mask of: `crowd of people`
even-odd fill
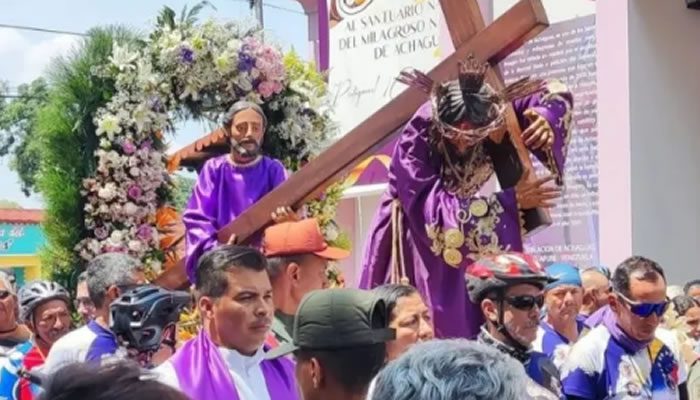
[[[74,299],[57,282],[33,281],[16,290],[6,274],[0,274],[0,342],[4,348],[0,372],[0,399],[125,399],[132,396],[145,399],[380,399],[385,400],[500,399],[610,399],[614,398],[689,399],[698,390],[689,383],[698,372],[700,353],[700,281],[689,282],[684,288],[668,287],[664,270],[656,262],[642,257],[629,257],[612,272],[604,268],[581,268],[562,262],[543,268],[533,255],[509,253],[482,258],[467,269],[464,283],[471,301],[480,309],[485,322],[476,338],[436,338],[429,307],[414,286],[387,283],[372,290],[329,288],[325,273],[328,263],[348,256],[348,252],[327,246],[314,219],[277,224],[266,230],[261,249],[228,244],[204,252],[195,271],[194,294],[169,291],[147,284],[140,263],[124,253],[108,253],[93,259],[79,279]],[[201,316],[201,328],[195,338],[176,344],[176,324],[184,307],[195,307]],[[73,311],[83,325],[74,329]]]

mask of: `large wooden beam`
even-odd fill
[[[427,100],[425,93],[409,87],[352,130],[306,166],[294,174],[285,182],[244,212],[218,233],[218,240],[225,244],[233,233],[240,241],[244,241],[270,223],[270,214],[280,206],[299,206],[320,193],[355,165],[389,140],[397,130],[408,121],[415,111]],[[487,27],[466,41],[456,46],[455,52],[436,66],[428,75],[435,81],[442,81],[456,78],[458,62],[463,60],[470,54],[481,60],[486,60],[495,65],[548,26],[546,14],[539,0],[522,0]],[[180,287],[187,283],[183,261],[178,266],[162,274],[156,283],[171,288]]]

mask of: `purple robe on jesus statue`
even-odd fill
[[[430,103],[426,103],[417,112],[403,130],[395,149],[389,171],[389,186],[381,201],[365,251],[360,287],[370,288],[406,277],[420,292],[432,311],[437,337],[476,337],[483,320],[479,308],[470,302],[467,295],[464,274],[466,267],[481,255],[523,250],[522,225],[514,188],[509,188],[492,194],[478,193],[493,173],[493,166],[485,148],[485,140],[478,143],[466,157],[461,160],[467,180],[458,180],[446,170],[444,155],[437,151],[431,138],[432,109]],[[522,128],[526,129],[530,120],[524,116],[525,111],[531,110],[547,120],[554,135],[554,142],[546,149],[531,150],[533,154],[556,176],[558,184],[563,182],[563,171],[569,139],[573,99],[563,84],[553,81],[542,85],[537,91],[512,102]]]
[[[194,283],[194,273],[200,256],[218,244],[217,232],[231,222],[244,211],[287,179],[286,170],[280,161],[263,156],[247,165],[235,165],[228,154],[208,160],[201,170],[183,216],[183,221],[186,228],[186,262],[188,277]],[[259,241],[259,238],[254,238],[252,242]]]

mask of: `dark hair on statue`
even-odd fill
[[[627,297],[630,297],[630,283],[632,275],[637,279],[651,282],[655,282],[659,276],[665,281],[665,275],[663,270],[659,264],[652,260],[641,256],[633,256],[623,261],[615,270],[611,280],[612,286],[615,291]]]
[[[197,268],[195,272],[195,288],[200,296],[206,296],[214,298],[218,298],[223,296],[227,293],[229,285],[227,271],[233,268],[238,268],[247,269],[255,271],[265,271],[267,264],[265,258],[258,250],[251,247],[232,245],[222,245],[204,254],[199,260]]]
[[[499,106],[501,99],[497,92],[490,87],[485,81],[485,75],[489,65],[478,61],[471,55],[465,62],[460,62],[458,80],[447,82],[442,86],[443,93],[438,104],[439,117],[444,122],[451,125],[456,125],[460,122],[465,121],[477,128],[485,126],[492,122],[499,114]]]
[[[49,378],[47,382],[43,387],[44,391],[37,400],[69,400],[80,399],[103,400],[129,400],[133,399],[146,400],[188,400],[187,396],[179,391],[159,382],[152,377],[142,375],[142,371],[139,366],[130,362],[121,362],[117,363],[110,363],[96,368],[95,365],[74,363],[62,368]]]
[[[330,375],[346,392],[365,395],[372,380],[384,365],[386,356],[386,348],[385,343],[377,344],[358,346],[329,350],[320,350],[300,349],[294,352],[298,363],[306,362],[313,358],[317,360],[324,372],[324,376]]]
[[[373,289],[372,291],[376,297],[382,299],[386,305],[386,312],[389,317],[390,321],[393,319],[392,314],[393,310],[394,310],[399,299],[413,295],[418,293],[417,289],[413,286],[400,284],[384,284]]]

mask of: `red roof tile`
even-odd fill
[[[0,209],[0,223],[16,223],[33,224],[40,223],[43,219],[43,210],[23,209]]]

